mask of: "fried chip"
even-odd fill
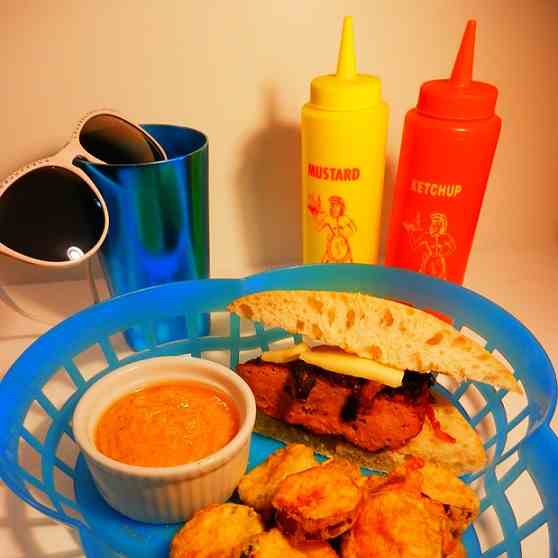
[[[442,531],[439,511],[435,509],[437,505],[426,499],[421,499],[410,493],[399,490],[384,490],[366,497],[356,521],[350,532],[344,535],[342,546],[342,558],[383,558],[387,557],[408,558],[440,558],[442,554]]]
[[[270,531],[256,535],[249,540],[244,546],[241,552],[241,558],[337,558],[337,554],[329,544],[325,542],[317,542],[305,543],[301,545],[295,545],[276,528],[270,529]]]
[[[295,547],[302,552],[308,558],[338,558],[338,555],[329,543],[324,541],[318,541],[314,542],[310,542],[301,544]]]
[[[239,558],[242,548],[248,539],[264,531],[264,525],[258,513],[246,506],[228,503],[219,505],[211,505],[197,512],[183,527],[175,536],[171,544],[170,558]]]
[[[479,509],[479,499],[475,492],[461,480],[446,469],[441,466],[431,463],[426,463],[421,470],[423,477],[422,481],[421,492],[433,500],[447,505],[469,511],[474,518],[478,515]]]
[[[275,494],[272,504],[276,511],[276,522],[280,529],[297,543],[331,539],[350,529],[355,520],[362,497],[359,468],[346,460],[335,458],[323,464],[289,476],[282,481]]]
[[[240,558],[305,558],[305,554],[292,546],[289,541],[278,529],[274,528],[269,531],[254,536],[245,544],[241,552]]]
[[[451,553],[446,556],[445,558],[467,558],[467,554],[465,549],[461,541],[459,541]]]
[[[263,462],[242,478],[238,487],[239,496],[243,503],[253,507],[256,511],[263,512],[272,510],[271,501],[280,483],[290,474],[297,473],[317,465],[312,448],[300,444],[291,444],[278,450],[272,454]]]
[[[479,500],[473,490],[448,471],[437,465],[428,464],[414,457],[385,477],[370,477],[366,483],[366,495],[358,518],[350,533],[344,536],[342,547],[343,558],[371,558],[383,556],[396,556],[400,558],[427,558],[431,557],[463,558],[465,554],[460,539],[463,532],[479,512]]]

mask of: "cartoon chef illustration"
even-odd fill
[[[353,262],[352,250],[349,239],[357,230],[355,223],[346,213],[346,205],[344,200],[341,196],[333,195],[328,198],[329,206],[329,212],[327,213],[322,209],[321,202],[321,198],[319,194],[311,193],[308,196],[307,208],[313,220],[316,230],[326,234],[326,247],[321,260],[322,263],[347,263]]]
[[[430,223],[428,229],[422,227],[420,213],[417,213],[415,221],[410,223],[402,223],[407,232],[410,244],[413,251],[419,252],[421,259],[419,271],[443,279],[447,279],[447,263],[446,258],[455,252],[456,248],[456,244],[454,239],[448,232],[448,221],[445,214],[437,212],[430,213]]]

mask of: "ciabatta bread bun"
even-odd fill
[[[359,293],[320,291],[278,291],[260,292],[240,298],[229,305],[229,310],[245,318],[307,336],[326,345],[336,346],[347,352],[379,362],[384,365],[402,370],[411,370],[424,373],[435,372],[448,375],[459,380],[468,379],[522,393],[521,387],[506,366],[473,340],[465,336],[450,325],[426,312],[400,303]]]

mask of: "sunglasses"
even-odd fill
[[[139,164],[159,161],[167,159],[165,151],[154,138],[137,125],[112,111],[102,110],[87,114],[79,123],[69,142],[54,156],[31,163],[16,171],[0,184],[0,253],[28,263],[51,267],[71,267],[90,257],[100,248],[107,234],[109,221],[106,204],[95,185],[85,172],[74,164],[75,159],[84,159],[92,163],[111,164]]]

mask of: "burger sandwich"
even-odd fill
[[[408,456],[416,456],[445,467],[458,475],[482,469],[486,463],[484,448],[477,433],[454,406],[434,389],[436,374],[444,374],[459,380],[473,380],[521,393],[521,387],[506,366],[474,341],[431,314],[404,304],[359,293],[320,291],[264,291],[233,300],[228,309],[239,316],[301,335],[306,341],[283,349],[265,352],[258,358],[239,364],[236,370],[250,386],[255,396],[258,412],[256,431],[283,441],[303,443],[328,456],[342,456],[367,467],[388,471],[403,463]]]

